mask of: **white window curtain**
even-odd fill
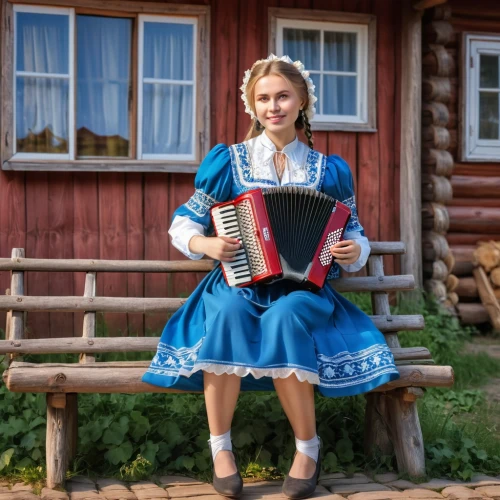
[[[191,23],[156,22],[145,21],[143,25],[142,78],[142,154],[144,158],[166,155],[194,155],[194,140],[195,108],[194,93],[195,71],[194,66],[195,56],[194,52],[195,26]]]
[[[70,30],[68,15],[34,13],[30,12],[16,12],[16,51],[16,134],[17,152],[28,152],[69,153],[69,58],[68,58]]]
[[[131,83],[130,71],[132,19],[78,15],[77,20],[77,112],[76,116],[78,149],[77,156],[128,156],[129,124],[129,87]]]

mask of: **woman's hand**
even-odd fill
[[[200,235],[196,235],[191,238],[188,245],[189,249],[192,253],[203,253],[214,259],[225,262],[231,262],[235,260],[235,254],[241,247],[240,240],[226,236],[214,237],[207,237]]]
[[[330,246],[330,251],[333,256],[335,261],[339,264],[345,265],[352,264],[357,261],[360,255],[361,251],[361,246],[356,242],[352,240],[345,240],[337,243],[331,247]]]

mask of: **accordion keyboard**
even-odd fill
[[[242,239],[241,231],[239,225],[235,205],[225,205],[219,209],[213,208],[212,215],[218,236],[226,236],[228,237]],[[251,272],[245,249],[243,248],[237,251],[235,256],[236,260],[231,262],[221,262],[223,268],[226,276],[227,281],[230,286],[234,286],[248,282],[252,280]]]

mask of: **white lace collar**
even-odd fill
[[[296,135],[294,140],[286,145],[281,151],[277,151],[277,149],[275,145],[272,141],[267,135],[265,130],[257,137],[263,146],[273,152],[280,152],[284,153],[289,154],[295,150],[299,142],[297,135]]]
[[[299,141],[297,136],[279,152],[271,139],[264,132],[260,135],[246,142],[250,154],[254,180],[261,179],[271,181],[276,185],[282,185],[292,183],[303,183],[307,181],[306,165],[309,149],[306,145]],[[273,159],[276,152],[284,153],[286,157],[286,164],[281,181],[278,178]]]
[[[310,148],[302,142],[297,137],[283,148],[282,153],[286,154],[286,166],[280,184],[273,161],[274,154],[278,151],[276,147],[264,131],[262,134],[242,143],[230,146],[231,161],[233,169],[233,176],[240,192],[261,187],[285,185],[292,185],[308,187],[319,190],[326,165],[326,157],[320,153]]]

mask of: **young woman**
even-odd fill
[[[242,482],[232,451],[230,431],[234,410],[240,390],[275,390],[293,429],[297,449],[292,466],[284,481],[283,492],[290,498],[307,498],[315,489],[320,469],[320,441],[316,434],[314,390],[330,398],[360,394],[400,377],[392,355],[382,335],[367,316],[327,284],[317,293],[300,290],[295,283],[284,280],[268,285],[254,285],[242,288],[227,286],[220,265],[203,279],[187,301],[172,317],[164,329],[157,353],[142,380],[152,384],[184,390],[204,390],[210,433],[209,443],[213,460],[214,488],[223,495],[237,498],[242,490]],[[246,71],[241,90],[246,109],[253,119],[245,142],[233,145],[217,144],[204,159],[195,178],[195,194],[176,211],[169,231],[173,245],[190,258],[199,259],[205,256],[230,263],[240,248],[238,239],[211,236],[210,208],[216,203],[231,200],[250,189],[284,185],[302,186],[324,192],[350,207],[352,215],[343,240],[329,249],[335,259],[328,278],[338,277],[339,266],[349,272],[357,271],[366,263],[370,250],[357,216],[352,176],[348,164],[338,155],[326,156],[313,149],[310,121],[315,111],[314,84],[301,62],[271,54],[267,59],[256,61],[250,70]],[[304,129],[309,148],[297,139],[296,129]]]

